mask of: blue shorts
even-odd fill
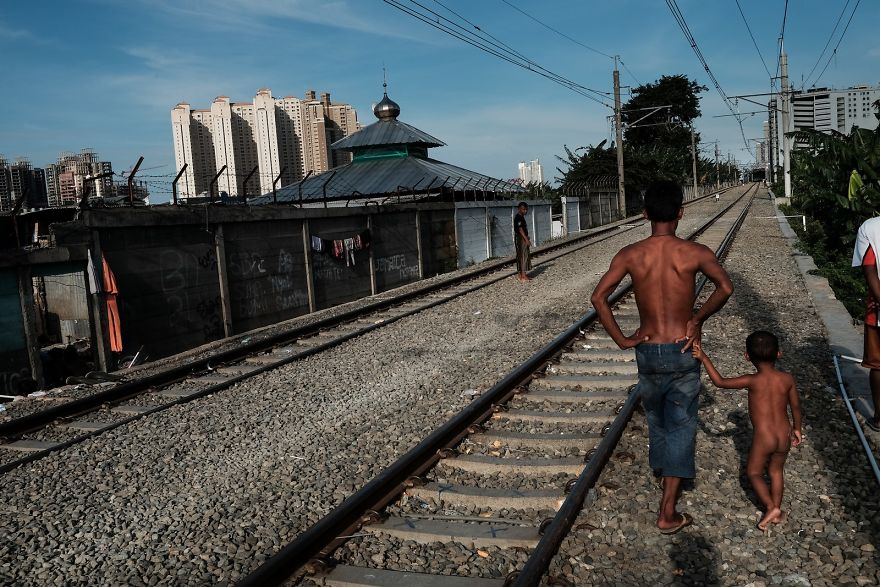
[[[686,342],[659,344],[642,343],[635,348],[639,375],[638,391],[645,409],[649,430],[649,462],[652,469],[664,476],[687,478],[695,478],[695,439],[697,423],[698,397],[701,386],[700,375],[700,363],[688,352],[680,352]]]

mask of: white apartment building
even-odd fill
[[[531,183],[537,183],[539,184],[544,182],[543,168],[539,160],[537,159],[528,162],[522,161],[518,164],[519,177],[522,181],[523,185],[527,185]]]
[[[246,195],[250,197],[270,192],[276,179],[278,188],[298,181],[310,172],[319,173],[350,161],[350,154],[332,154],[328,145],[358,130],[356,112],[349,104],[331,104],[329,93],[322,93],[319,101],[313,91],[308,91],[302,100],[292,96],[274,98],[269,88],[260,88],[251,103],[235,103],[225,96],[216,97],[209,110],[194,110],[186,103],[180,103],[172,109],[172,131],[177,167],[188,166],[178,185],[179,197],[185,198],[209,194],[211,180],[223,169],[212,192],[215,198],[221,191],[233,196]]]
[[[782,130],[781,102],[774,98],[769,104],[769,124],[765,137],[770,145],[771,165],[779,167],[782,155],[782,145],[779,132],[792,132],[805,129],[813,129],[824,132],[834,131],[848,135],[854,127],[874,129],[879,125],[872,104],[880,98],[880,86],[859,85],[844,89],[815,88],[805,91],[792,91],[790,104],[789,129]],[[792,147],[796,148],[804,145],[793,142]]]

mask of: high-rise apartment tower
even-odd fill
[[[252,103],[235,103],[225,96],[216,97],[209,110],[192,109],[188,103],[180,103],[171,110],[172,131],[177,167],[188,166],[178,185],[180,198],[209,195],[211,179],[222,169],[213,196],[225,191],[230,196],[253,196],[270,192],[276,179],[278,187],[294,183],[310,172],[319,173],[350,161],[350,155],[330,152],[329,144],[358,130],[356,111],[348,104],[331,104],[329,93],[322,93],[318,100],[314,91],[308,91],[303,100],[292,96],[276,99],[268,88],[258,90]]]

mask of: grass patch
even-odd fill
[[[828,242],[820,223],[808,218],[806,232],[804,229],[800,216],[786,219],[799,238],[800,247],[813,258],[818,270],[818,274],[827,279],[836,296],[843,304],[852,317],[860,320],[864,319],[867,288],[861,269],[851,267],[852,252],[850,248]],[[780,210],[788,216],[801,213],[790,205],[779,205]]]

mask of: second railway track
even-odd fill
[[[490,587],[538,585],[612,453],[637,404],[637,394],[631,393],[637,378],[633,351],[620,351],[599,326],[592,310],[332,511],[239,584],[243,586],[307,582],[341,587],[411,585],[426,587]],[[711,247],[722,258],[743,221],[757,189],[756,185],[690,236]],[[621,324],[628,332],[639,324],[635,306],[627,297],[629,288],[621,288],[613,296]],[[561,579],[549,578],[547,584],[566,585]],[[697,285],[698,291],[707,283],[703,278]]]

